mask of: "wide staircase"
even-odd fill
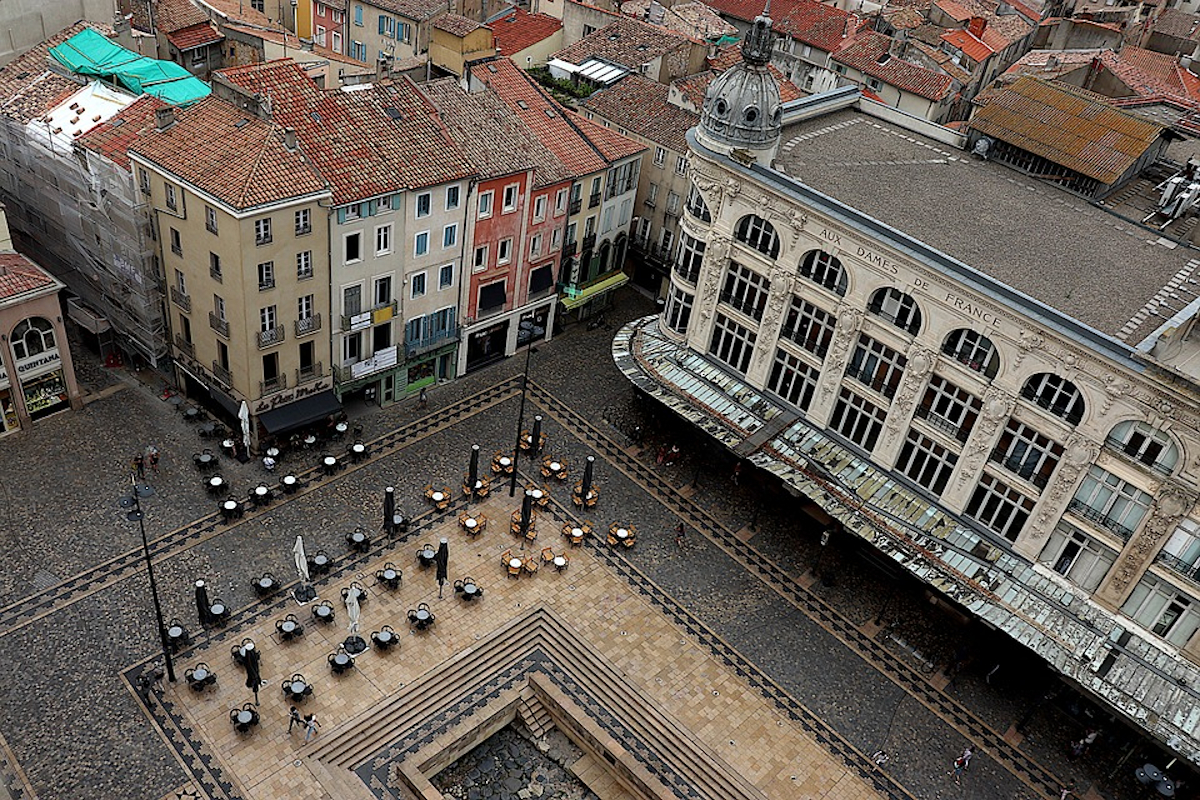
[[[600,708],[627,732],[611,745],[625,768],[644,778],[644,786],[622,786],[635,797],[660,798],[695,796],[717,800],[766,800],[762,792],[745,780],[688,729],[659,709],[657,704],[551,610],[542,606],[511,622],[471,648],[436,667],[385,700],[329,731],[306,750],[310,769],[334,798],[369,798],[374,796],[354,771],[371,761],[378,753],[390,749],[408,758],[417,755],[420,762],[435,761],[439,744],[466,734],[476,721],[495,714],[489,704],[505,702],[537,736],[555,726],[566,730],[574,725],[555,724],[554,715],[567,706],[588,715]],[[515,691],[496,692],[494,677],[526,657],[539,651],[587,694],[557,707],[543,694],[534,699],[526,686],[514,687]],[[436,740],[416,754],[422,723],[453,707],[478,706],[474,713],[462,715],[448,730],[438,730]],[[588,745],[577,742],[598,761]]]

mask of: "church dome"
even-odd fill
[[[782,106],[778,85],[768,68],[773,41],[770,17],[759,16],[743,41],[742,49],[743,61],[716,77],[707,88],[699,129],[709,140],[733,148],[760,150],[773,148],[778,142],[781,128]]]

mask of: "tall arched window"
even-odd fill
[[[55,347],[55,338],[52,324],[47,319],[40,317],[33,317],[24,320],[15,327],[11,337],[14,356],[17,360],[23,360]]]
[[[773,226],[766,220],[756,215],[747,215],[738,222],[735,231],[735,238],[740,242],[746,244],[773,259],[778,257],[780,246],[779,238]]]
[[[698,188],[693,184],[690,188],[685,204],[685,207],[691,215],[702,222],[707,223],[711,222],[711,214]]]
[[[914,299],[910,296],[894,288],[888,287],[875,291],[868,305],[868,311],[873,314],[886,320],[902,330],[915,335],[920,331],[922,320],[921,312]]]
[[[1085,409],[1085,405],[1082,394],[1076,385],[1066,379],[1051,373],[1039,373],[1028,380],[1022,389],[1021,396],[1073,425],[1078,424],[1081,420]]]
[[[1162,474],[1171,474],[1179,461],[1179,450],[1169,434],[1142,421],[1130,420],[1116,425],[1107,437],[1106,446]]]
[[[990,379],[997,375],[999,364],[999,356],[992,341],[978,332],[963,328],[953,331],[946,339],[943,346],[943,353],[953,358],[968,368],[980,373]]]
[[[799,274],[803,277],[841,296],[846,294],[848,283],[846,272],[839,260],[830,254],[820,250],[812,250],[805,254],[801,262]]]

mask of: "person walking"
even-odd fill
[[[304,717],[303,720],[305,728],[305,735],[304,742],[306,743],[315,735],[320,725],[315,714],[309,714]]]
[[[132,465],[133,471],[137,478],[140,480],[145,478],[145,461],[144,457],[141,453],[137,453],[132,460]]]
[[[682,550],[684,546],[685,536],[685,525],[681,520],[677,525],[675,531],[675,542],[678,548]]]
[[[731,477],[732,482],[735,487],[740,485],[739,484],[742,468],[742,461],[737,461],[734,466]]]
[[[152,444],[147,446],[146,451],[146,461],[149,465],[152,472],[157,475],[160,456],[159,449]]]
[[[966,768],[967,760],[961,756],[954,760],[951,774],[953,775],[956,785],[961,785],[961,777]]]
[[[961,759],[964,763],[963,764],[964,771],[969,768],[969,764],[974,752],[973,746],[967,746],[962,754]]]
[[[420,408],[426,408],[428,402],[427,391],[426,387],[421,387],[419,394],[418,404]]]
[[[298,725],[302,728],[306,728],[306,723],[295,705],[289,707],[289,720],[288,733],[291,734],[294,727]]]
[[[1060,793],[1060,800],[1068,800],[1068,798],[1073,797],[1076,786],[1075,780],[1071,779],[1062,789]]]

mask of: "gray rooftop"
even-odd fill
[[[1135,343],[1162,321],[1154,315],[1139,314],[1195,256],[1195,252],[1062,190],[999,164],[979,161],[961,151],[866,114],[846,109],[785,127],[776,168],[811,187],[857,209],[1106,334]],[[1153,310],[1167,317],[1197,296],[1187,283]]]

